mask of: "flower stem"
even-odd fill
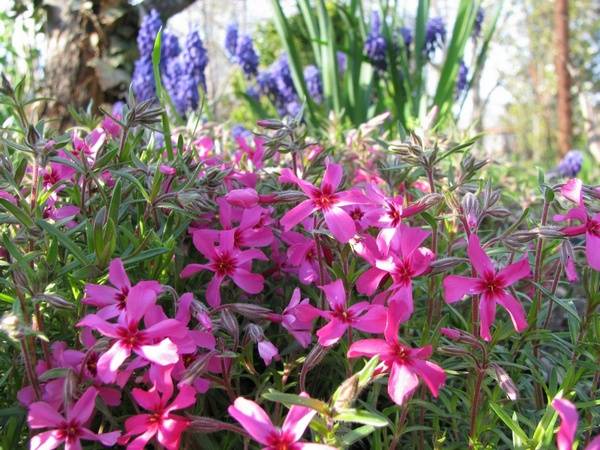
[[[476,427],[477,417],[478,410],[481,397],[481,386],[483,381],[485,370],[479,367],[477,369],[477,376],[475,381],[472,404],[471,405],[470,428],[469,436],[470,440],[469,447],[472,448],[474,447],[474,443],[477,437],[477,431]]]

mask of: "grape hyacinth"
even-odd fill
[[[204,91],[206,91],[205,69],[208,62],[207,52],[197,31],[192,31],[186,38],[184,49],[181,55],[181,60],[184,71],[183,75],[180,80],[182,93],[181,94],[185,99],[185,111],[194,110],[198,107],[199,101],[198,86],[201,86]]]
[[[385,54],[386,50],[386,42],[381,32],[381,23],[378,11],[373,11],[371,21],[371,28],[364,45],[364,51],[366,55],[375,68],[381,71],[386,70],[386,58]]]
[[[179,56],[181,49],[178,38],[172,33],[168,31],[164,31],[162,34],[161,43],[161,68],[163,67]]]
[[[310,65],[304,68],[304,77],[307,87],[308,92],[312,99],[317,103],[321,103],[323,99],[323,87],[322,82],[321,75],[318,68],[314,65]]]
[[[407,27],[401,27],[399,31],[405,47],[408,49],[411,44],[413,40],[413,38],[412,31]]]
[[[137,43],[141,59],[145,57],[151,58],[152,51],[154,46],[154,42],[159,31],[163,24],[159,14],[154,8],[149,13],[142,18],[139,32],[137,38]]]
[[[474,24],[473,28],[472,37],[476,39],[477,38],[479,37],[481,32],[483,23],[485,16],[485,12],[483,8],[479,6],[477,13]]]
[[[224,45],[230,59],[235,58],[237,52],[238,42],[238,33],[239,31],[237,23],[232,23],[227,26],[226,33],[225,41]]]
[[[256,76],[258,72],[259,57],[254,48],[252,38],[245,34],[238,39],[235,57],[235,61],[239,64],[246,76]]]
[[[467,87],[468,75],[469,71],[468,68],[462,59],[459,62],[459,67],[457,76],[456,87],[456,93],[457,97],[463,93]]]
[[[434,17],[428,21],[426,31],[424,50],[429,59],[433,54],[437,48],[442,48],[442,47],[446,40],[446,28],[445,23],[442,17]]]
[[[137,101],[140,102],[152,99],[156,96],[155,91],[155,86],[152,62],[150,58],[141,58],[134,62],[134,71],[132,77],[132,85]]]
[[[347,56],[344,52],[340,51],[337,51],[337,55],[336,53],[337,59],[338,73],[341,75],[345,73],[347,66]]]
[[[583,163],[583,153],[578,150],[570,150],[562,159],[557,166],[556,171],[560,176],[567,177],[571,178],[577,176],[581,170]]]

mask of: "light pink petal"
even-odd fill
[[[348,243],[356,233],[356,230],[354,221],[344,210],[337,206],[333,206],[324,212],[324,217],[328,228],[331,232],[336,240],[337,240],[341,243]]]
[[[365,339],[353,343],[350,347],[347,354],[347,358],[355,358],[364,356],[367,357],[371,357],[377,355],[389,354],[391,350],[390,350],[389,346],[385,340],[381,339]]]
[[[433,362],[417,359],[412,362],[413,370],[417,372],[424,381],[428,387],[433,396],[437,398],[440,387],[444,385],[446,377],[444,370]]]
[[[498,277],[505,283],[504,287],[510,286],[520,280],[531,275],[530,265],[528,260],[526,257],[514,263],[507,266],[498,273]]]
[[[277,347],[269,341],[265,339],[261,341],[257,344],[259,355],[263,360],[267,366],[270,365],[273,359],[279,359],[279,353]]]
[[[284,228],[285,231],[289,231],[293,227],[299,223],[311,214],[317,209],[312,200],[305,200],[299,204],[295,207],[287,212],[280,221],[280,223]]]
[[[120,289],[124,287],[130,287],[131,284],[125,270],[121,258],[117,258],[112,260],[109,266],[109,280],[112,285]]]
[[[61,445],[64,441],[61,437],[60,439],[58,430],[51,430],[36,435],[31,438],[29,450],[52,450],[56,448]]]
[[[212,260],[216,258],[216,255],[214,243],[214,239],[217,235],[211,230],[195,230],[192,235],[192,238],[194,246],[206,259]]]
[[[86,284],[85,289],[85,296],[83,300],[83,303],[89,304],[100,307],[111,305],[115,303],[115,296],[121,292],[112,287],[105,285]]]
[[[414,308],[413,309],[412,295],[411,290],[407,289],[408,290],[403,290],[404,294],[397,295],[395,292],[388,300],[387,316],[384,331],[387,342],[392,342],[397,340],[398,331],[401,324],[409,320]],[[406,295],[410,293],[410,297]]]
[[[561,187],[560,192],[564,197],[578,205],[582,205],[582,188],[583,184],[581,180],[575,178],[569,180]]]
[[[153,426],[148,429],[144,433],[140,435],[132,441],[127,445],[127,450],[142,450],[146,449],[146,445],[149,440],[157,433],[159,427]]]
[[[584,223],[586,222],[588,218],[586,210],[584,206],[579,206],[569,210],[566,215],[556,215],[553,217],[554,221],[577,220]]]
[[[246,292],[251,294],[255,294],[259,293],[263,290],[264,284],[264,279],[262,275],[252,273],[246,270],[242,269],[237,269],[232,277],[235,284]]]
[[[392,366],[388,383],[388,393],[390,397],[396,404],[401,405],[409,398],[418,386],[419,382],[417,375],[406,365],[394,363]]]
[[[372,295],[377,289],[381,281],[388,273],[376,267],[371,267],[361,275],[358,279],[356,283],[356,287],[358,292],[365,295]]]
[[[327,185],[331,186],[332,190],[336,191],[341,181],[343,174],[343,170],[341,165],[333,163],[328,163],[321,183],[321,188],[323,188]]]
[[[190,421],[182,419],[177,416],[171,416],[171,417],[162,421],[159,426],[157,436],[157,440],[168,450],[180,450],[180,441],[182,433],[188,428]]]
[[[574,440],[578,423],[578,414],[575,405],[571,402],[565,399],[559,397],[552,400],[552,406],[558,413],[561,419],[559,430],[557,436],[557,444],[558,450],[572,450]]]
[[[380,334],[383,333],[386,326],[387,314],[387,308],[380,305],[374,305],[369,308],[366,314],[362,315],[359,319],[354,322],[353,327],[361,331],[368,333]]]
[[[126,310],[128,323],[138,323],[144,315],[148,309],[156,303],[157,293],[153,287],[144,282],[140,282],[131,288],[129,292],[126,306]]]
[[[188,278],[204,270],[210,270],[209,266],[208,266],[204,264],[190,263],[192,264],[187,264],[182,271],[180,275],[181,278]]]
[[[504,291],[496,297],[496,301],[507,311],[511,318],[514,327],[517,332],[521,332],[527,328],[528,324],[523,306],[520,302],[507,292]]]
[[[291,440],[295,442],[301,439],[302,436],[315,415],[316,411],[307,407],[297,405],[293,405],[290,409],[286,417],[282,426],[282,431],[289,434],[291,436]],[[301,396],[308,397],[308,395],[301,395]]]
[[[478,236],[472,233],[469,238],[467,252],[472,264],[479,276],[482,276],[489,272],[494,272],[494,266],[491,260],[482,248]]]
[[[480,298],[479,308],[480,322],[480,336],[486,341],[491,341],[490,327],[493,323],[495,319],[496,309],[496,302],[495,298],[490,296],[482,295]]]
[[[215,275],[210,281],[207,285],[206,295],[206,299],[208,303],[211,307],[218,307],[221,303],[220,286],[222,282],[224,277]]]
[[[318,341],[321,346],[326,347],[333,345],[338,342],[342,335],[344,334],[348,327],[348,325],[334,318],[327,324],[317,331]]]
[[[27,418],[29,427],[33,429],[52,427],[58,427],[64,420],[62,416],[51,406],[45,402],[35,402],[30,405]]]
[[[87,440],[93,440],[101,442],[104,446],[111,447],[115,446],[118,438],[120,437],[121,433],[120,431],[116,431],[112,432],[98,434],[94,433],[87,429],[83,428],[82,431],[82,437]]]
[[[159,344],[142,346],[135,352],[140,354],[149,361],[159,365],[164,366],[177,363],[179,359],[177,346],[168,338],[164,338]]]
[[[415,250],[410,257],[409,261],[413,272],[413,277],[418,276],[426,272],[429,268],[431,263],[435,258],[435,254],[429,249],[424,247],[420,247]]]
[[[117,370],[130,355],[130,349],[122,345],[121,341],[118,341],[113,344],[111,348],[99,357],[97,364],[98,377],[105,383],[112,383],[115,379]]]
[[[228,413],[241,424],[244,429],[248,432],[253,439],[264,445],[268,445],[268,439],[271,433],[276,431],[269,417],[261,407],[253,401],[238,397],[235,401],[233,405],[229,406]]]
[[[170,412],[176,410],[184,409],[188,407],[193,405],[196,401],[196,393],[195,389],[190,386],[186,385],[182,385],[176,397],[169,406],[166,411]]]
[[[595,271],[600,271],[600,236],[587,232],[586,235],[586,254],[588,263]]]
[[[401,254],[405,257],[410,256],[423,242],[431,233],[428,231],[420,228],[407,226],[403,224],[399,224],[399,233],[395,234],[394,241],[398,240],[399,240],[399,246]],[[395,241],[391,243],[395,246]]]
[[[346,296],[343,281],[339,279],[327,285],[320,286],[320,288],[324,293],[327,300],[332,309],[335,309],[340,307],[344,307],[346,303]]]
[[[109,337],[116,338],[118,337],[117,326],[113,324],[106,321],[98,316],[94,314],[89,314],[82,319],[76,326],[80,327],[84,326],[97,331],[103,335]]]
[[[249,188],[245,188],[241,189],[235,189],[230,191],[225,197],[225,198],[229,204],[239,207],[247,208],[251,208],[257,205],[259,200],[259,196],[255,189]]]
[[[448,275],[443,281],[444,296],[446,303],[453,303],[463,299],[465,295],[474,295],[482,292],[481,284],[479,279],[475,278],[453,275]]]
[[[95,402],[98,392],[94,387],[91,387],[86,390],[72,408],[67,414],[67,419],[72,419],[76,418],[80,420],[80,422],[85,423],[91,416],[94,410],[95,406]]]
[[[188,329],[179,321],[175,319],[166,319],[159,322],[144,330],[145,336],[151,339],[156,339],[165,337],[178,338],[184,338],[187,334]]]
[[[568,280],[570,282],[574,282],[578,281],[578,276],[576,266],[573,258],[569,256],[567,256],[564,269]]]

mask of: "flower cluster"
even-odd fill
[[[424,50],[427,56],[431,59],[437,48],[441,48],[445,42],[447,33],[445,23],[443,17],[433,17],[427,22],[425,38]]]
[[[386,57],[386,50],[387,46],[386,41],[382,34],[381,25],[381,20],[378,12],[373,10],[371,17],[371,27],[368,35],[365,41],[364,50],[366,55],[376,69],[383,71],[387,68]]]
[[[259,58],[254,48],[252,38],[248,35],[239,35],[239,30],[237,24],[230,24],[227,28],[225,40],[225,48],[229,58],[240,66],[244,74],[248,77],[256,76],[258,73]]]

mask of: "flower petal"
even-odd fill
[[[292,209],[285,214],[280,221],[280,223],[284,228],[285,231],[288,231],[315,211],[318,209],[314,204],[312,200],[308,199],[302,202]]]
[[[600,271],[600,236],[594,234],[590,232],[586,232],[586,254],[588,263],[595,271]]]
[[[97,370],[99,378],[106,383],[112,383],[116,378],[116,371],[130,355],[130,349],[124,346],[121,341],[117,341],[112,345],[110,349],[100,356],[97,363]]]
[[[51,430],[36,435],[31,438],[30,443],[30,450],[52,450],[60,446],[64,439],[60,438],[58,430]]]
[[[350,347],[347,354],[347,358],[355,358],[364,356],[369,358],[376,355],[381,355],[390,353],[390,348],[386,341],[382,339],[364,339],[353,343]]]
[[[486,341],[491,341],[490,327],[493,323],[495,319],[496,309],[496,301],[494,297],[483,295],[480,298],[479,308],[480,322],[480,336]]]
[[[523,305],[509,293],[505,291],[496,297],[496,301],[507,311],[511,318],[514,327],[517,332],[521,332],[527,328],[528,324],[525,313]]]
[[[559,397],[552,400],[552,406],[558,413],[561,419],[559,430],[557,436],[557,444],[558,450],[572,450],[574,440],[578,423],[578,414],[575,405],[571,402],[565,399]]]
[[[143,408],[148,411],[157,411],[161,406],[161,399],[159,394],[156,390],[148,391],[143,390],[139,388],[134,388],[131,393],[133,397],[137,404]],[[127,425],[126,429],[130,433],[132,432]]]
[[[399,247],[402,256],[407,257],[411,255],[423,242],[431,234],[429,231],[416,227],[410,227],[403,224],[400,224],[398,228],[399,232],[395,234],[392,243],[393,246]]]
[[[418,386],[419,382],[417,375],[405,364],[394,363],[392,366],[388,382],[388,393],[390,397],[396,404],[401,405],[409,398]]]
[[[324,217],[328,228],[331,232],[336,240],[337,240],[341,243],[348,243],[356,233],[356,229],[354,221],[343,209],[337,206],[333,206],[324,212]]]
[[[333,345],[338,342],[341,337],[347,329],[348,325],[344,323],[339,320],[334,318],[328,323],[316,332],[318,337],[318,341],[321,346],[326,347]]]
[[[250,434],[253,439],[264,445],[268,445],[268,439],[271,434],[276,431],[269,417],[261,407],[253,401],[238,397],[235,401],[233,405],[229,406],[228,413],[241,424],[244,429]]]
[[[433,362],[417,359],[412,362],[413,368],[425,382],[433,396],[438,397],[439,389],[445,383],[446,375],[442,368]]]
[[[91,416],[94,410],[95,406],[95,402],[98,392],[94,387],[89,387],[82,395],[71,409],[71,410],[67,412],[67,418],[70,419],[76,418],[82,423],[86,423]]]
[[[136,352],[149,361],[159,365],[164,366],[177,363],[179,360],[179,356],[177,350],[177,346],[168,338],[164,338],[159,344],[151,345],[146,345],[140,346]]]
[[[482,248],[478,236],[472,233],[469,237],[467,252],[472,264],[476,271],[479,276],[482,276],[489,272],[494,272],[494,265],[489,257]]]
[[[317,412],[310,408],[297,405],[293,405],[290,409],[286,417],[282,426],[282,431],[290,435],[293,442],[299,441],[303,434]],[[301,397],[308,397],[306,393],[301,393]]]
[[[482,292],[480,285],[479,279],[475,278],[453,275],[448,275],[443,281],[444,296],[446,303],[453,303],[463,299],[464,295],[470,295],[477,294]]]
[[[380,305],[371,305],[367,312],[354,322],[353,327],[361,331],[368,333],[381,334],[385,330],[387,315],[387,309]]]
[[[336,191],[341,181],[343,174],[343,170],[340,164],[330,163],[326,165],[325,172],[321,184],[321,188],[323,188],[327,185],[331,187],[333,191]]]
[[[259,293],[263,290],[264,284],[264,280],[263,276],[258,274],[252,273],[246,270],[238,268],[234,273],[232,277],[235,284],[246,292],[251,294],[255,294]]]
[[[52,406],[45,402],[35,402],[30,405],[27,418],[29,427],[34,429],[38,428],[57,427],[64,421],[63,417]]]
[[[372,295],[377,289],[381,281],[388,273],[376,267],[372,267],[363,273],[362,273],[356,282],[356,287],[358,292],[365,295]]]
[[[520,280],[531,275],[530,265],[528,260],[526,257],[514,263],[507,266],[498,273],[498,277],[504,282],[504,287],[510,286]]]
[[[206,299],[209,305],[214,308],[219,306],[221,303],[220,286],[223,281],[224,277],[222,276],[215,275],[210,281],[207,285],[206,294]]]
[[[109,266],[109,274],[108,278],[112,285],[120,289],[124,287],[130,287],[131,284],[125,270],[121,258],[117,258],[112,260]]]
[[[331,309],[342,308],[346,305],[346,295],[343,280],[339,279],[333,282],[319,287],[323,291]]]

